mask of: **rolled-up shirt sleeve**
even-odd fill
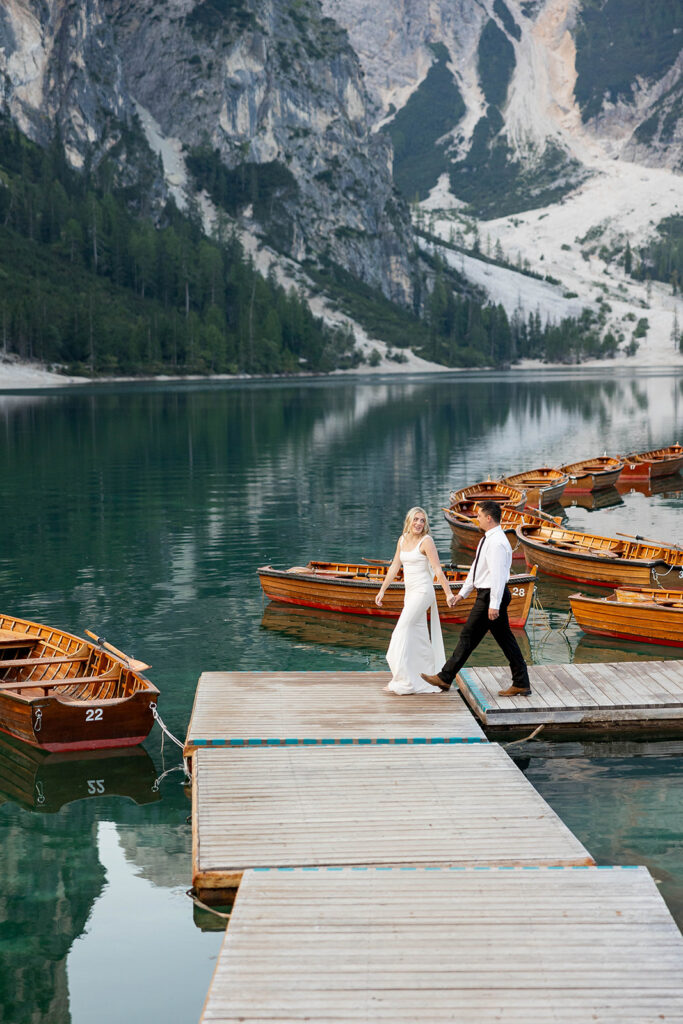
[[[512,549],[502,529],[495,538],[491,538],[492,542],[487,553],[487,567],[491,575],[490,586],[490,598],[489,607],[495,610],[499,610],[505,587],[508,581],[512,558]]]

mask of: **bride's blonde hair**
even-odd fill
[[[404,522],[402,534],[405,536],[409,534],[412,522],[416,514],[421,513],[425,518],[425,527],[423,532],[423,536],[430,534],[429,520],[426,512],[422,507],[416,506],[408,511]]]

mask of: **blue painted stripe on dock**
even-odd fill
[[[484,697],[479,687],[475,682],[471,670],[464,668],[459,673],[463,678],[470,692],[475,698],[482,710],[487,711],[492,707]]]
[[[489,742],[485,736],[458,737],[439,736],[435,737],[337,737],[317,738],[313,737],[295,738],[280,738],[276,737],[264,738],[241,738],[237,737],[208,739],[200,738],[187,741],[189,746],[198,748],[225,747],[239,748],[246,747],[268,747],[305,745],[309,746],[390,745],[438,745],[461,744],[485,744]]]

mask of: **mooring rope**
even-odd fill
[[[155,720],[159,725],[163,733],[167,735],[177,746],[183,749],[184,744],[175,737],[166,726],[158,712],[156,704],[153,702],[149,705]]]
[[[211,913],[225,920],[229,920],[231,913],[222,912],[215,909],[206,904],[196,896],[192,889],[186,890],[186,894],[197,906],[203,910]]]

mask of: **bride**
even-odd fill
[[[407,514],[393,560],[375,600],[381,609],[385,592],[403,566],[405,585],[404,607],[392,635],[386,657],[393,676],[385,691],[399,695],[418,693],[437,693],[441,690],[420,678],[426,664],[434,667],[425,674],[433,674],[444,663],[445,655],[434,587],[434,576],[443,589],[449,606],[455,604],[455,597],[442,570],[434,541],[430,535],[427,515],[421,507],[412,507]],[[430,608],[431,640],[428,632],[426,612]]]

